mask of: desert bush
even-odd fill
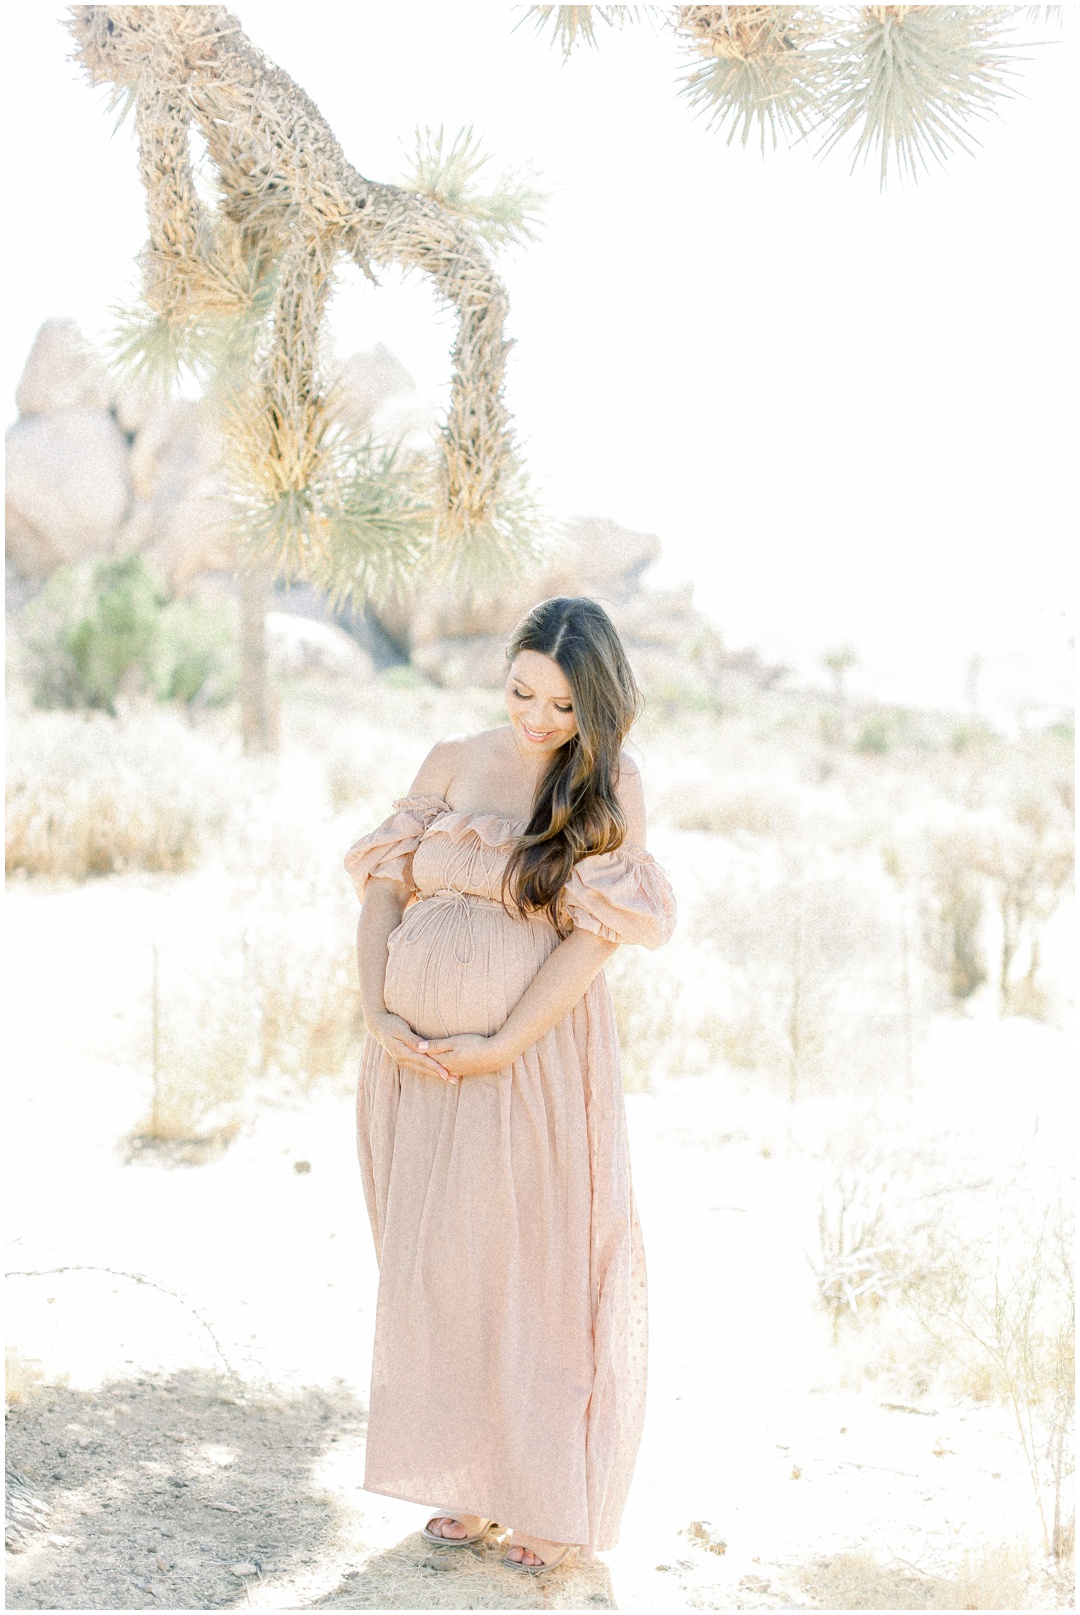
[[[973,996],[988,977],[984,935],[986,901],[983,871],[985,858],[982,832],[974,824],[960,823],[928,834],[920,903],[923,952],[929,966],[953,1002],[964,1002]]]
[[[882,1163],[865,1160],[839,1168],[823,1185],[818,1212],[818,1257],[813,1264],[820,1299],[832,1318],[835,1343],[842,1318],[891,1299],[901,1282],[911,1249],[895,1237],[890,1226],[892,1175]]]
[[[619,949],[604,969],[612,997],[619,1037],[624,1092],[648,1092],[653,1090],[657,1078],[665,1071],[679,1068],[685,1043],[685,1036],[679,1008],[680,996],[678,986],[658,959],[637,948],[625,947]]]
[[[730,1062],[781,1075],[792,1103],[811,1085],[857,1075],[870,1054],[879,1067],[901,1030],[900,949],[895,898],[882,872],[854,859],[830,859],[814,849],[785,844],[771,858],[749,855],[716,894],[702,932],[719,955],[731,992],[734,1010],[726,1021],[725,1052]]]
[[[966,1375],[974,1370],[983,1380],[982,1395],[994,1395],[1009,1409],[1030,1477],[1046,1550],[1059,1559],[1072,1551],[1075,1515],[1070,1493],[1073,1465],[1071,1446],[1075,1416],[1074,1299],[1071,1214],[1063,1201],[1040,1208],[1025,1203],[1015,1191],[1002,1204],[997,1226],[985,1236],[966,1236],[954,1226],[940,1221],[933,1224],[930,1262],[904,1290],[904,1299],[929,1335]]]
[[[238,675],[234,634],[227,612],[212,610],[195,601],[173,599],[141,556],[130,556],[56,570],[43,591],[26,608],[20,628],[24,664],[34,704],[41,708],[98,709],[114,715],[123,698],[147,693],[160,700],[206,705],[229,699],[235,691]]]
[[[342,869],[339,836],[332,827],[320,836],[309,823],[271,812],[250,821],[231,861],[235,922],[241,935],[246,989],[256,1014],[259,1075],[274,1075],[303,1085],[324,1077],[340,1077],[351,1058],[358,1053],[363,1031],[354,949],[357,912],[353,891]]]
[[[1070,886],[1073,867],[1072,834],[1064,813],[1050,795],[1030,792],[1013,803],[1008,819],[995,827],[983,842],[978,861],[994,892],[1000,923],[1000,944],[997,984],[1002,1012],[1042,1017],[1046,1010],[1046,996],[1039,978],[1041,933]],[[1017,977],[1015,968],[1025,952],[1027,963],[1024,975]]]
[[[138,1135],[141,1141],[193,1142],[213,1134],[227,1142],[240,1125],[242,1103],[251,1077],[255,1074],[258,1043],[255,1010],[242,975],[222,957],[203,958],[193,970],[191,961],[162,956],[153,948],[150,1011],[150,1051],[151,1099],[149,1114]]]
[[[126,724],[102,715],[56,713],[34,714],[8,728],[6,871],[79,880],[126,870],[177,871],[193,867],[226,817],[229,773],[217,749],[167,713],[149,713]]]

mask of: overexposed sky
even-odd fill
[[[983,705],[1005,721],[1024,705],[1047,714],[1067,700],[1072,395],[1071,242],[1075,51],[1069,43],[1034,47],[1000,119],[976,125],[981,148],[882,196],[872,165],[853,174],[843,153],[818,161],[807,148],[767,154],[725,146],[674,92],[680,52],[670,33],[645,26],[613,34],[565,66],[508,5],[240,4],[242,26],[316,100],[355,166],[370,179],[395,179],[416,125],[476,126],[499,167],[535,163],[553,194],[541,242],[501,261],[512,299],[509,399],[542,495],[554,514],[599,513],[660,535],[663,577],[693,579],[696,600],[739,646],[749,644],[819,680],[821,652],[849,640],[861,657],[851,684],[885,698],[962,704],[967,662],[981,655]],[[130,125],[113,137],[102,97],[79,79],[56,5],[8,5],[9,226],[7,400],[39,323],[49,315],[70,315],[95,336],[131,283],[145,225]],[[444,394],[452,327],[420,281],[388,276],[377,291],[346,274],[333,308],[342,351],[388,343],[432,398]]]

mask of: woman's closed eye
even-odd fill
[[[532,695],[514,686],[513,693],[518,699],[525,700],[532,699]],[[557,711],[566,714],[572,713],[573,709],[572,705],[560,705],[553,703]]]

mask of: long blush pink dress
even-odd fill
[[[614,1546],[640,1437],[645,1391],[647,1308],[643,1250],[633,1199],[616,1027],[610,993],[601,971],[572,1011],[505,1070],[452,1084],[400,1068],[374,1038],[365,1043],[358,1085],[358,1151],[380,1271],[364,1485],[368,1490],[452,1511],[475,1513],[547,1540],[603,1550]],[[403,882],[410,895],[401,923],[388,938],[385,1005],[424,1037],[498,1030],[560,938],[546,916],[523,918],[500,903],[501,876],[523,821],[451,809],[440,797],[400,799],[391,817],[352,846],[344,861],[361,897],[371,875]],[[613,941],[658,947],[675,928],[675,903],[669,883],[650,853],[624,848],[580,860],[560,895],[566,921]]]

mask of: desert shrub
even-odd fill
[[[821,852],[786,844],[767,856],[749,852],[715,895],[702,933],[719,955],[732,998],[732,1011],[726,1020],[725,1054],[732,1063],[780,1075],[792,1103],[809,1087],[857,1075],[869,1054],[879,1066],[901,1028],[900,947],[895,897],[881,872],[854,860],[829,859]]]
[[[236,689],[237,669],[234,636],[227,616],[194,601],[174,600],[140,555],[56,570],[43,591],[27,606],[20,629],[26,672],[34,704],[41,708],[98,709],[114,715],[122,698],[142,693],[164,701],[205,704],[229,699]]]
[[[159,700],[181,703],[188,708],[223,705],[235,695],[239,682],[238,646],[229,613],[211,609],[199,601],[175,598],[163,606],[158,617],[153,673],[154,690]]]
[[[84,716],[59,712],[35,714],[9,728],[7,773],[6,872],[77,880],[129,870],[178,871],[194,867],[227,815],[228,772],[218,751],[176,718],[164,713],[148,713],[126,724],[99,714]]]
[[[1075,1399],[1073,1234],[1071,1212],[1063,1201],[1038,1207],[1014,1192],[1001,1202],[997,1224],[984,1234],[970,1233],[943,1219],[932,1224],[929,1259],[915,1281],[904,1285],[903,1299],[925,1330],[966,1376],[978,1375],[983,1398],[994,1397],[1008,1409],[1026,1462],[1047,1552],[1060,1559],[1072,1551],[1075,1516],[1071,1493]]]
[[[931,832],[927,839],[920,908],[923,951],[931,970],[954,1002],[963,1002],[973,996],[987,978],[984,926],[986,907],[982,835],[976,826],[962,823]]]
[[[984,838],[978,861],[994,892],[1000,924],[1000,947],[997,982],[1002,1012],[1042,1017],[1046,1009],[1046,996],[1039,977],[1041,933],[1070,886],[1073,867],[1072,829],[1060,807],[1049,794],[1029,791],[1011,804],[1011,813]],[[1026,971],[1018,977],[1016,967],[1026,953]]]
[[[853,744],[855,752],[866,755],[883,755],[888,753],[897,742],[899,738],[897,721],[894,715],[886,712],[874,712],[864,717]]]
[[[280,1077],[303,1086],[324,1077],[340,1077],[359,1050],[363,1030],[354,948],[357,909],[354,894],[341,866],[342,849],[335,829],[320,837],[309,824],[269,813],[250,822],[232,857],[235,920],[241,936],[246,988],[256,1019],[259,1075]]]
[[[164,959],[154,948],[150,1009],[150,1049],[151,1101],[148,1116],[138,1135],[141,1141],[191,1143],[215,1133],[226,1142],[239,1127],[242,1103],[257,1062],[257,1023],[251,996],[233,960],[222,957],[201,958],[196,966],[167,954]]]
[[[677,983],[671,978],[669,961],[662,961],[637,947],[621,947],[604,969],[615,1009],[625,1092],[649,1092],[662,1072],[679,1068],[686,1041],[680,1010],[680,995]]]
[[[841,1319],[893,1298],[910,1256],[910,1243],[897,1240],[890,1226],[890,1212],[894,1206],[892,1176],[884,1162],[865,1159],[839,1167],[823,1184],[818,1211],[818,1257],[813,1264],[820,1299],[832,1318],[835,1343]]]

